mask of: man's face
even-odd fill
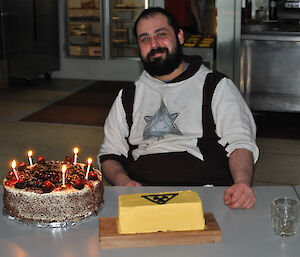
[[[152,17],[142,18],[139,22],[137,26],[137,39],[140,51],[141,58],[145,69],[150,75],[155,76],[160,76],[169,74],[175,70],[178,67],[182,60],[183,55],[180,45],[184,42],[183,37],[183,33],[181,30],[176,36],[173,29],[168,23],[168,18],[161,14],[157,14]]]

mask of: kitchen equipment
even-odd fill
[[[242,35],[241,40],[241,79],[240,84],[245,98],[252,110],[259,111],[294,112],[300,112],[300,81],[299,64],[300,54],[299,50],[300,44],[300,33],[292,32],[288,32],[282,33],[281,32],[267,32],[251,33]]]
[[[286,8],[295,9],[299,9],[300,7],[300,1],[298,0],[286,0],[284,4],[285,9]]]
[[[279,6],[278,9],[278,17],[281,21],[282,20],[290,22],[292,21],[296,24],[300,24],[300,0],[283,0]]]
[[[44,75],[48,80],[52,71],[59,71],[59,46],[58,23],[58,0],[0,0],[1,23],[0,30],[0,44],[1,59],[7,60],[7,72],[9,78],[17,78],[26,79],[30,84],[34,78],[40,75]]]
[[[261,6],[259,10],[258,8],[255,13],[255,19],[259,21],[262,21],[266,19],[266,13],[265,9]]]
[[[270,21],[277,20],[278,20],[278,1],[276,0],[269,0],[269,19]]]
[[[252,16],[251,18],[252,10],[252,1],[250,0],[242,0],[242,23],[245,23],[251,20]]]

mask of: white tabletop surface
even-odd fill
[[[90,257],[114,257],[118,256],[131,257],[137,256],[142,257],[166,256],[179,257],[197,256],[214,257],[252,257],[256,256],[265,257],[300,257],[300,230],[294,237],[284,238],[274,235],[272,231],[270,215],[270,205],[273,198],[281,196],[297,197],[294,187],[254,187],[257,197],[257,205],[252,210],[232,210],[224,206],[223,199],[224,187],[205,188],[201,187],[138,187],[134,188],[122,187],[105,187],[104,197],[105,201],[104,207],[97,216],[91,217],[77,225],[64,229],[55,229],[35,228],[9,220],[7,216],[0,214],[0,257],[81,257],[85,256]],[[138,248],[105,250],[99,250],[99,217],[117,216],[118,194],[166,192],[188,189],[197,191],[203,202],[204,211],[213,213],[223,233],[223,242],[194,245]],[[3,202],[0,200],[0,207],[3,208]],[[3,188],[0,193],[2,199]]]
[[[300,185],[297,185],[294,187],[300,201]]]

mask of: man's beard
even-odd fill
[[[144,69],[152,76],[159,76],[166,75],[171,73],[177,68],[178,68],[183,59],[183,55],[181,47],[178,41],[177,40],[177,45],[173,53],[169,52],[168,48],[163,48],[159,47],[155,49],[153,49],[147,54],[146,59],[141,58],[144,66]],[[164,60],[162,57],[155,58],[151,61],[151,57],[155,55],[157,53],[165,53],[166,56]]]

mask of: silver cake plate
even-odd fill
[[[9,215],[5,210],[5,208],[3,208],[3,213],[6,217],[7,215],[8,220],[12,221],[16,223],[25,225],[30,227],[37,228],[47,228],[51,229],[58,228],[67,228],[84,223],[85,223],[93,219],[99,215],[93,214],[87,217],[80,219],[77,220],[79,221],[74,221],[54,222],[49,222],[51,223],[32,221],[19,219],[19,218]]]

